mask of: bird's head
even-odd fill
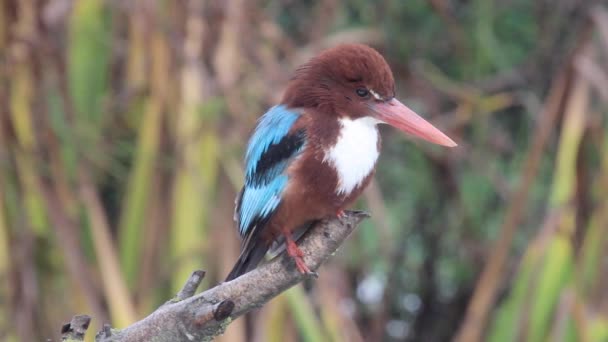
[[[395,98],[395,86],[392,71],[383,57],[375,50],[367,46],[358,44],[345,44],[328,49],[299,68],[290,82],[283,98],[283,103],[293,108],[310,108],[322,114],[356,119],[366,117],[374,118],[378,123],[386,123],[404,132],[437,144],[453,147],[456,143],[432,125],[418,115]]]

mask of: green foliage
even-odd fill
[[[441,341],[453,339],[465,314],[477,277],[495,251],[491,249],[514,202],[513,191],[525,176],[524,164],[538,133],[536,126],[547,114],[540,110],[552,104],[545,94],[556,86],[560,75],[568,71],[564,94],[557,106],[559,122],[552,128],[533,180],[524,197],[525,204],[513,241],[501,241],[509,250],[508,264],[500,270],[500,298],[491,302],[489,320],[481,325],[490,341],[608,341],[608,321],[602,284],[607,275],[602,264],[608,250],[606,200],[608,165],[602,75],[607,74],[602,31],[580,14],[590,12],[582,2],[555,1],[555,11],[543,11],[543,3],[531,1],[320,1],[240,1],[226,6],[214,1],[131,1],[128,6],[116,1],[76,0],[69,12],[31,0],[0,2],[0,64],[0,106],[0,341],[53,339],[62,320],[76,313],[87,313],[123,326],[144,315],[174,295],[194,269],[207,269],[206,287],[221,281],[238,255],[238,239],[232,219],[235,195],[242,183],[242,154],[256,118],[277,101],[294,68],[320,48],[343,40],[366,42],[382,51],[395,73],[397,97],[452,136],[460,146],[450,150],[411,140],[390,128],[381,128],[383,143],[374,189],[355,205],[358,209],[373,209],[374,220],[365,222],[327,267],[331,274],[289,292],[255,314],[253,330],[240,319],[228,328],[224,340],[241,342],[249,331],[258,339],[274,341],[405,340]],[[583,21],[589,25],[590,40],[578,29]],[[582,71],[590,65],[596,67],[590,76]],[[568,55],[580,63],[571,69]],[[75,265],[75,255],[85,260]]]
[[[68,63],[69,88],[74,104],[75,109],[82,120],[79,120],[84,137],[93,138],[92,143],[95,143],[100,127],[104,105],[104,97],[107,93],[109,69],[109,59],[111,52],[110,37],[110,24],[104,2],[100,0],[85,0],[76,2],[70,19],[69,38],[70,44],[67,57]]]

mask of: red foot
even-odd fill
[[[296,267],[301,274],[312,274],[314,273],[310,270],[301,257],[295,257],[294,260],[296,264]]]
[[[297,269],[300,273],[308,275],[316,275],[316,273],[310,270],[310,269],[305,263],[303,259],[304,254],[297,246],[295,242],[292,238],[290,233],[284,230],[283,235],[285,236],[286,244],[286,248],[287,254],[294,260]]]
[[[338,219],[343,219],[346,215],[344,211],[345,210],[339,209],[341,210],[338,210],[336,214]]]

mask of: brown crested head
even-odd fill
[[[387,123],[404,132],[437,144],[453,147],[457,144],[440,131],[395,98],[395,88],[393,75],[386,61],[376,50],[362,44],[343,44],[327,50],[297,69],[283,97],[282,104],[292,108],[312,109],[310,113],[333,116],[337,118],[356,120],[360,118],[373,118],[363,121],[368,124]]]
[[[390,68],[382,55],[372,48],[362,44],[343,44],[326,50],[297,69],[293,78],[291,79],[283,98],[282,103],[293,108],[312,108],[321,112],[341,116],[360,117],[369,115],[369,103],[376,101],[384,101],[392,99],[395,95],[394,79]]]

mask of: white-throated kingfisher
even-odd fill
[[[312,273],[303,260],[303,253],[297,246],[292,235],[298,229],[313,221],[333,216],[341,216],[343,212],[362,192],[372,177],[379,154],[380,138],[376,125],[386,123],[404,132],[436,144],[453,147],[456,143],[395,98],[395,86],[392,72],[383,57],[375,50],[365,45],[345,44],[326,50],[299,68],[289,83],[280,104],[272,108],[261,117],[247,146],[245,184],[237,198],[235,216],[243,240],[241,255],[226,280],[233,279],[255,268],[275,241],[281,238],[285,243],[285,249],[301,273]]]

